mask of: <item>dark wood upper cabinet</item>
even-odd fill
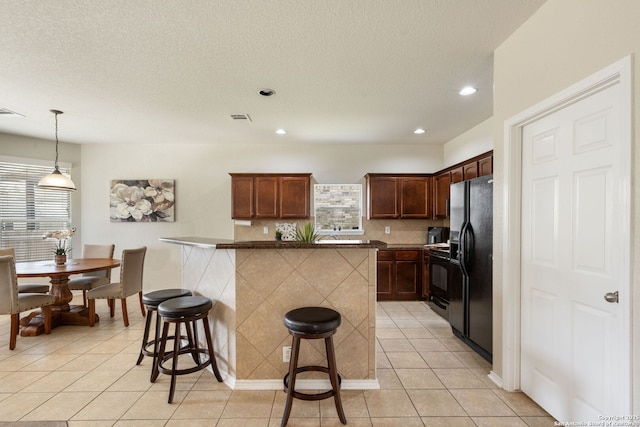
[[[310,174],[243,174],[231,173],[232,187],[232,219],[277,219],[308,218],[310,210]]]
[[[310,177],[280,177],[280,218],[286,219],[289,218],[308,218],[310,215]]]
[[[478,162],[474,161],[473,161],[463,165],[463,174],[464,180],[474,179],[475,178],[479,176],[478,173]]]
[[[399,178],[400,190],[401,195],[400,200],[400,217],[409,219],[412,218],[431,218],[431,177],[419,176],[421,177],[403,177]]]
[[[451,183],[455,183],[459,182],[464,181],[464,170],[463,166],[458,166],[450,171]]]
[[[369,218],[374,219],[395,219],[399,217],[399,198],[397,178],[392,176],[378,176],[370,174],[367,175],[368,187],[369,209]]]
[[[255,186],[255,218],[278,218],[279,186],[279,178],[272,176],[258,176],[254,178]]]
[[[367,183],[369,203],[369,219],[431,219],[431,177],[427,175],[416,175],[406,174],[402,175],[380,174],[367,174]]]
[[[232,195],[232,218],[254,218],[255,214],[255,205],[254,201],[255,197],[254,177],[238,176],[236,177],[232,177],[232,187],[231,191]]]
[[[493,173],[493,157],[494,156],[490,155],[488,156],[478,160],[478,176],[482,176],[489,175]]]
[[[448,214],[447,209],[447,205],[449,197],[451,179],[450,179],[450,172],[444,172],[434,177],[434,218],[446,218]]]

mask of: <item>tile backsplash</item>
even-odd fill
[[[449,226],[441,220],[369,220],[363,218],[363,222],[364,235],[339,235],[340,239],[380,240],[389,244],[423,244],[428,240],[426,235],[428,227],[437,226]],[[234,236],[235,240],[275,240],[275,222],[285,222],[282,220],[252,220],[250,226],[234,225]],[[299,227],[309,221],[313,222],[313,217],[308,220],[291,220],[286,222],[296,222]],[[386,227],[390,227],[390,233],[386,235],[385,231]],[[268,230],[267,234],[263,234],[266,226]]]

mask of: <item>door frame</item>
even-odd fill
[[[627,376],[623,374],[621,396],[628,396],[623,403],[624,413],[631,413],[632,401],[631,378],[632,374],[631,339],[631,240],[631,156],[632,90],[631,57],[628,56],[505,121],[504,126],[504,169],[502,186],[503,202],[501,208],[503,213],[502,236],[502,328],[502,356],[503,364],[501,384],[506,391],[520,390],[521,308],[521,237],[522,159],[522,131],[525,126],[608,87],[619,85],[622,89],[616,104],[622,109],[621,152],[625,154],[620,160],[622,187],[619,203],[623,225],[617,231],[616,239],[623,251],[622,270],[622,282],[619,289],[624,329],[622,355]]]

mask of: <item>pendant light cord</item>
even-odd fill
[[[55,112],[55,129],[56,145],[55,164],[55,169],[57,170],[59,169],[58,164],[58,114],[60,113]]]

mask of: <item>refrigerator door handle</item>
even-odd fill
[[[467,223],[464,233],[464,245],[463,249],[465,261],[465,269],[467,274],[470,272],[473,266],[473,259],[472,255],[475,250],[475,238],[473,230],[471,223]]]
[[[466,231],[469,223],[465,221],[461,228],[459,240],[458,258],[461,271],[462,271],[463,275],[467,276],[468,274],[466,263],[466,258],[467,254],[466,247]]]

